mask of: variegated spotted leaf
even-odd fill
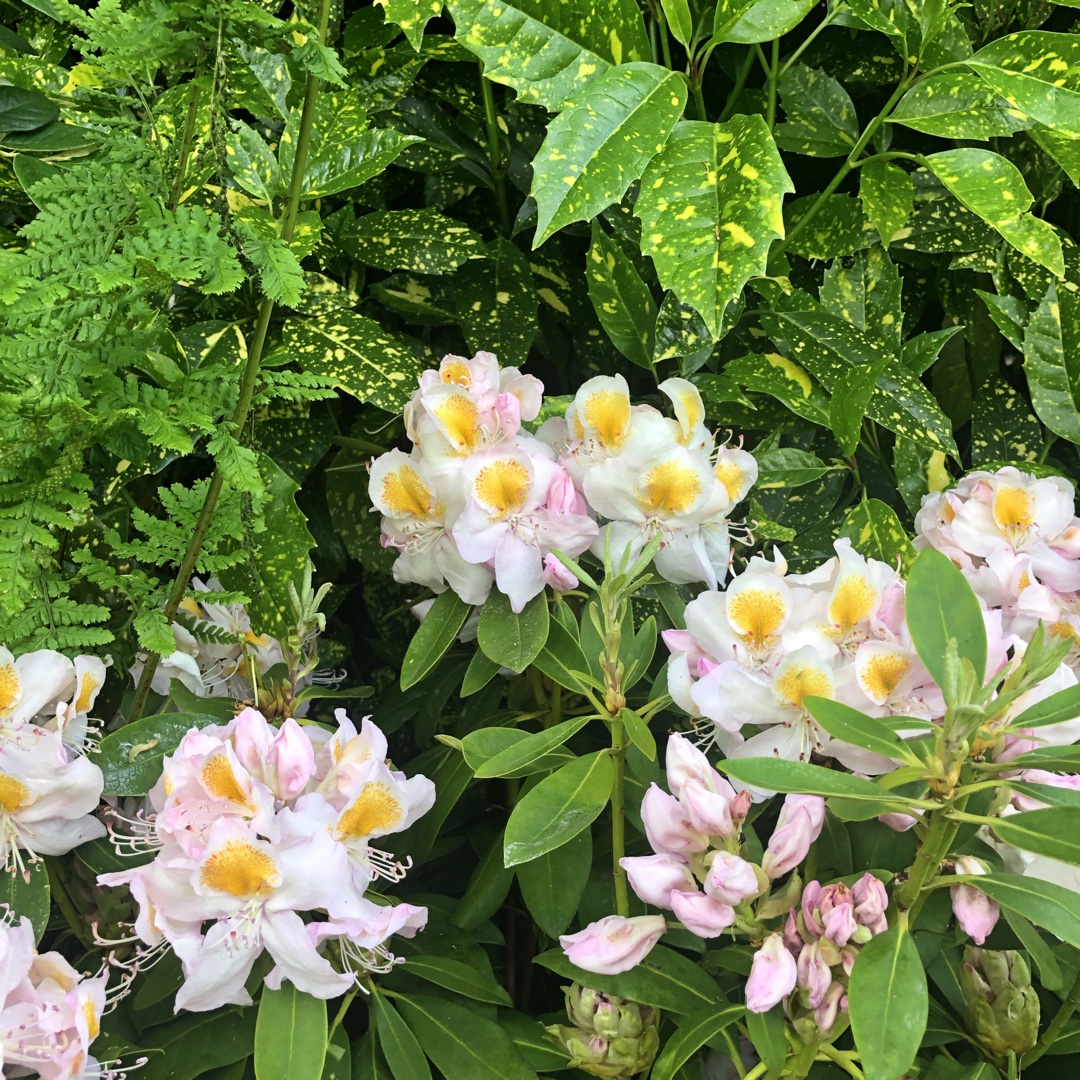
[[[977,52],[965,62],[1013,108],[1041,123],[1064,134],[1080,136],[1080,36],[1033,30],[1026,30],[1000,37]]]
[[[661,283],[699,311],[713,337],[720,337],[726,305],[740,295],[747,280],[764,272],[767,253],[773,240],[783,235],[781,208],[784,194],[794,190],[765,121],[759,115],[739,116],[725,123],[685,122],[679,124],[668,143],[646,168],[634,212],[642,221],[642,251],[653,258]]]
[[[378,175],[412,143],[421,141],[418,137],[401,133],[391,128],[370,130],[360,91],[359,90],[324,91],[317,97],[315,118],[301,192],[303,198],[322,197],[355,187]],[[280,141],[279,158],[283,180],[287,186],[291,174],[302,109],[296,107],[291,112]]]
[[[1060,240],[1050,224],[1029,213],[1033,198],[1019,170],[1007,158],[984,149],[971,147],[931,154],[923,160],[938,178],[959,201],[989,224],[1020,252],[1060,278],[1064,277],[1064,260]]]
[[[850,368],[885,359],[890,355],[883,347],[844,321],[822,311],[783,311],[762,316],[762,324],[770,335],[786,342],[791,358],[803,365],[831,392]],[[926,387],[901,364],[889,363],[878,377],[875,390],[867,406],[867,415],[888,430],[956,457],[957,453],[950,423]]]
[[[1006,460],[1021,463],[1031,463],[1036,461],[1043,442],[1043,428],[1020,392],[996,374],[979,387],[973,403],[971,459],[972,468],[983,468],[991,462]]]
[[[495,353],[504,366],[520,366],[524,364],[538,328],[537,311],[539,300],[527,257],[509,240],[500,238],[487,246],[484,259],[469,261],[454,278],[458,318],[472,351],[484,349]]]
[[[718,0],[714,14],[713,39],[715,43],[726,42],[749,44],[765,42],[781,37],[799,24],[815,5],[816,0]]]
[[[905,573],[909,569],[917,553],[895,511],[885,503],[877,499],[866,499],[847,514],[839,534],[850,539],[855,550],[864,556],[898,567]]]
[[[684,47],[690,44],[694,30],[694,18],[688,0],[661,0],[662,8],[672,35]]]
[[[899,272],[881,245],[874,246],[856,255],[850,267],[844,267],[839,259],[826,271],[820,291],[820,302],[827,311],[848,322],[882,345],[894,356],[899,357],[901,353],[903,314],[901,303],[901,284]]]
[[[817,425],[828,428],[830,421],[830,404],[828,395],[804,367],[777,353],[755,353],[731,360],[723,367],[723,374],[745,390],[766,394],[780,402],[797,415]]]
[[[901,56],[906,60],[915,58],[910,56],[912,42],[909,40],[913,35],[917,43],[919,35],[911,23],[911,12],[905,0],[850,0],[851,11],[869,27],[888,36]]]
[[[1027,305],[1018,297],[1010,295],[998,295],[975,289],[976,294],[983,300],[990,317],[1001,333],[1018,351],[1023,352],[1023,334],[1029,313]]]
[[[799,449],[778,447],[753,454],[758,464],[759,474],[754,490],[763,491],[798,488],[817,481],[834,468],[815,455]]]
[[[417,273],[436,274],[451,273],[470,259],[483,257],[483,240],[467,226],[435,210],[427,209],[405,209],[392,211],[380,211],[360,217],[347,232],[347,246],[358,260],[386,270],[405,270]]]
[[[961,253],[982,251],[997,245],[997,235],[986,223],[955,199],[928,169],[918,168],[910,174],[915,195],[915,210],[908,225],[893,237],[893,242],[903,249],[934,254],[947,253],[954,255]],[[1040,269],[1029,263],[1032,269]]]
[[[861,204],[854,195],[830,194],[806,225],[795,230],[809,210],[817,203],[818,195],[808,195],[785,206],[785,217],[788,231],[793,234],[788,245],[789,250],[808,259],[829,259],[853,254],[870,246],[876,238],[876,231],[868,220]]]
[[[661,303],[655,326],[653,362],[678,358],[689,357],[707,350],[710,355],[714,346],[714,341],[699,313],[690,305],[682,303],[673,292],[668,292]]]
[[[836,80],[824,72],[800,63],[790,66],[780,80],[781,101],[787,120],[776,129],[776,144],[781,150],[818,157],[848,156],[859,138],[860,130],[856,111],[849,94]]]
[[[910,220],[914,204],[914,189],[908,173],[899,165],[880,158],[874,158],[860,169],[859,197],[866,215],[877,231],[882,243],[888,245]]]
[[[1075,186],[1080,187],[1080,137],[1071,136],[1036,123],[1029,130],[1030,135],[1039,146],[1054,159]]]
[[[540,105],[557,112],[577,101],[586,83],[612,65],[641,61],[651,53],[640,10],[634,0],[615,0],[601,4],[567,3],[562,0],[517,0],[513,3],[492,3],[488,0],[447,0],[457,28],[457,40],[483,61],[487,79],[513,88],[522,102]]]
[[[991,87],[972,73],[953,71],[929,77],[920,81],[905,94],[888,118],[890,123],[896,123],[941,138],[983,140],[995,137],[1007,137],[1017,131],[1029,128],[1033,122],[1023,113],[1013,108]]]
[[[602,326],[612,342],[626,358],[638,366],[652,370],[652,363],[657,306],[649,290],[631,261],[615,241],[606,234],[599,221],[592,222],[592,239],[586,262],[586,279],[590,298]]]
[[[260,134],[244,123],[236,120],[233,130],[228,134],[225,147],[227,160],[233,178],[238,186],[255,197],[269,203],[283,191],[282,178],[277,159]]]
[[[533,247],[539,247],[553,232],[572,222],[590,219],[623,197],[632,183],[640,177],[651,159],[662,150],[685,107],[687,91],[684,77],[652,63],[634,63],[607,70],[590,82],[571,106],[551,122],[542,147],[534,159],[531,193],[537,204],[537,224]]]
[[[1024,368],[1034,409],[1042,423],[1058,436],[1074,443],[1080,443],[1080,310],[1080,304],[1071,290],[1052,283],[1036,311],[1031,316],[1024,331]]]
[[[427,22],[441,15],[443,8],[443,0],[374,0],[375,4],[383,7],[387,21],[399,26],[414,50],[419,51]]]
[[[945,344],[954,336],[964,329],[964,324],[958,324],[935,331],[927,331],[913,336],[903,343],[901,358],[904,367],[916,376],[920,376],[933,365]]]
[[[305,320],[290,320],[285,326],[284,345],[287,352],[306,370],[332,379],[337,386],[354,396],[389,412],[400,412],[415,388],[419,375],[426,365],[418,359],[411,342],[404,337],[385,330],[374,320],[347,310],[333,310]]]
[[[849,368],[839,378],[832,388],[832,396],[830,402],[830,426],[843,455],[849,457],[855,453],[861,440],[863,422],[879,376],[886,366],[895,363],[894,357],[887,356],[873,362]]]
[[[233,92],[233,79],[240,85],[235,100],[236,105],[245,108],[255,116],[287,119],[289,114],[287,98],[292,85],[292,79],[284,56],[270,52],[263,48],[236,43],[236,50],[243,63],[244,70],[236,73],[230,72],[230,92]]]
[[[953,479],[948,471],[946,455],[942,451],[932,450],[912,440],[897,436],[893,451],[893,468],[896,479],[896,487],[905,505],[912,516],[918,513],[924,496],[931,491],[940,491],[952,485]]]

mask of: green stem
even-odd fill
[[[691,91],[697,117],[700,121],[707,121],[707,115],[700,75],[699,74],[690,80]]]
[[[481,64],[480,80],[485,113],[486,131],[490,163],[495,191],[496,201],[503,233],[507,237],[511,236],[512,228],[505,184],[505,174],[498,121],[491,83],[483,76],[483,68]]]
[[[360,988],[356,987],[346,994],[328,1031],[326,1043],[328,1049],[335,1033],[342,1023],[347,1012]]]
[[[627,878],[626,873],[620,863],[625,854],[625,798],[624,775],[627,742],[624,722],[617,716],[612,716],[610,721],[611,731],[611,753],[614,770],[614,779],[611,798],[612,828],[612,869],[615,891],[616,913],[624,917],[629,917],[629,904]]]
[[[947,814],[947,807],[930,813],[927,834],[917,853],[906,880],[900,885],[895,894],[897,904],[902,916],[906,916],[913,925],[924,900],[924,887],[931,877],[936,875],[954,840],[961,823]],[[955,810],[962,810],[967,801],[967,796],[960,796],[954,803]]]
[[[831,1044],[824,1043],[819,1046],[819,1054],[835,1063],[856,1080],[865,1080],[864,1074],[847,1055],[835,1049]]]
[[[1080,1003],[1080,973],[1078,973],[1070,990],[1055,1016],[1041,1036],[1033,1049],[1023,1056],[1021,1063],[1022,1067],[1026,1069],[1045,1054],[1053,1045],[1062,1028],[1071,1017]]]
[[[672,71],[673,67],[669,36],[666,18],[661,7],[658,13],[657,23],[664,66]]]
[[[173,622],[185,595],[211,522],[225,480],[218,468],[214,470],[193,534],[176,575],[164,613],[167,624]],[[315,106],[320,80],[315,75],[308,74],[292,172],[281,236],[287,245],[292,239],[303,189],[303,181],[314,121]],[[233,432],[240,433],[247,422],[264,347],[274,307],[274,301],[266,296],[260,307],[232,420]],[[160,654],[150,652],[143,669],[127,722],[134,722],[140,717],[149,695],[153,678],[161,658]],[[330,10],[330,0],[321,0],[319,23],[320,42],[325,42]]]
[[[758,1080],[768,1072],[768,1067],[764,1062],[760,1062],[745,1074],[744,1080]]]
[[[834,9],[828,12],[824,18],[810,33],[806,38],[787,59],[780,68],[778,75],[782,76],[800,57],[803,53],[815,40],[819,34],[831,24],[834,18],[842,9],[838,4]]]
[[[905,78],[896,88],[880,112],[870,121],[846,160],[803,217],[795,224],[786,237],[773,249],[775,254],[783,252],[790,244],[809,224],[855,166],[859,157],[896,104],[908,89],[909,81]]]
[[[766,120],[770,131],[774,130],[776,113],[779,76],[779,38],[772,40],[771,51],[771,59],[769,67],[768,88],[768,99]]]
[[[201,89],[197,79],[191,82],[191,94],[180,149],[176,174],[170,191],[169,208],[174,210],[179,203],[183,193],[189,159],[194,139]]]
[[[734,86],[719,117],[719,122],[724,122],[729,118],[735,107],[737,99],[742,92],[748,79],[755,55],[754,48],[749,48],[742,66],[738,73]]]

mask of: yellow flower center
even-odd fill
[[[0,667],[0,716],[12,711],[21,695],[21,681],[13,664],[8,663]]]
[[[493,511],[493,519],[503,519],[522,508],[528,496],[531,482],[528,470],[522,462],[512,458],[501,458],[481,468],[477,474],[474,485],[477,498]]]
[[[28,804],[32,801],[29,789],[21,781],[9,775],[0,773],[0,808],[7,812],[13,812]]]
[[[432,493],[414,469],[408,466],[403,466],[385,476],[382,486],[382,500],[392,513],[404,516],[427,517],[430,511],[432,502]]]
[[[585,422],[595,431],[598,442],[606,449],[618,449],[625,440],[629,432],[630,420],[630,402],[628,396],[613,390],[602,390],[589,395],[584,404]]]
[[[787,614],[786,602],[778,592],[758,588],[744,590],[733,596],[729,595],[727,611],[731,624],[751,647],[762,648],[771,642],[782,626]]]
[[[809,665],[795,663],[788,666],[774,681],[774,691],[782,700],[795,707],[802,708],[804,699],[808,696],[832,697],[833,691],[832,679],[827,672]]]
[[[866,579],[856,574],[848,574],[839,581],[828,609],[828,616],[831,623],[845,632],[849,632],[860,622],[869,617],[875,606],[877,598],[876,591]]]
[[[747,473],[736,461],[730,460],[718,461],[715,467],[715,474],[717,478],[724,486],[731,501],[736,502],[742,498],[747,487]]]
[[[265,896],[280,883],[280,874],[276,864],[270,855],[241,840],[231,840],[207,858],[200,871],[200,880],[204,887],[239,897],[256,896]]]
[[[404,809],[386,784],[381,782],[370,782],[365,785],[355,800],[343,811],[336,828],[338,839],[343,841],[361,839],[374,833],[390,831],[404,819]]]
[[[467,389],[471,386],[471,375],[467,364],[464,360],[447,358],[440,364],[440,373],[441,381],[445,384],[452,384],[461,386]]]
[[[463,456],[469,454],[478,447],[481,435],[478,406],[465,394],[453,394],[442,398],[434,407],[434,414],[444,427],[448,439],[454,448]]]
[[[872,656],[863,669],[860,678],[865,690],[873,700],[886,701],[894,694],[902,678],[911,668],[910,660],[899,653],[880,652]]]
[[[1034,505],[1030,495],[1024,488],[1011,486],[1000,487],[995,493],[992,506],[993,518],[998,529],[1011,541],[1019,539],[1034,524]]]
[[[1070,623],[1064,620],[1050,624],[1047,631],[1053,636],[1062,639],[1073,641],[1075,644],[1080,645],[1080,632]]]
[[[223,799],[237,804],[249,811],[253,810],[234,771],[228,756],[223,752],[217,752],[205,762],[201,772],[201,779],[204,787],[212,797]]]
[[[643,491],[637,493],[638,502],[647,513],[656,515],[684,513],[694,505],[701,493],[700,479],[693,468],[677,460],[670,460],[654,466],[646,475]]]

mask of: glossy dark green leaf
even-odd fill
[[[1023,394],[995,374],[977,390],[973,405],[972,428],[972,467],[983,468],[988,462],[1012,461],[1021,466],[1036,460],[1042,444],[1043,432],[1030,404]],[[1018,348],[1022,348],[1023,329],[1019,328]]]
[[[825,198],[811,220],[803,227],[802,220],[818,202],[817,195],[805,196],[785,204],[784,215],[789,235],[788,249],[808,259],[829,259],[839,256],[851,255],[870,246],[876,240],[876,233],[858,198],[853,195],[831,194]]]
[[[694,17],[687,0],[661,0],[662,7],[671,35],[684,46],[689,46],[694,30]]]
[[[465,930],[473,930],[496,913],[506,898],[514,879],[514,870],[503,867],[503,834],[501,830],[477,862],[466,888],[454,912],[452,919],[453,923]]]
[[[33,131],[56,120],[60,113],[59,107],[47,96],[39,90],[23,88],[11,85],[2,85],[0,89],[0,131],[7,132]]]
[[[877,784],[863,778],[808,763],[761,757],[728,759],[716,764],[719,770],[755,788],[783,793],[813,794],[825,797],[836,796],[852,799],[880,801],[889,798],[889,792]]]
[[[481,650],[477,649],[471,659],[462,682],[460,694],[462,698],[469,697],[483,689],[498,673],[501,666],[486,656]]]
[[[327,1007],[324,1001],[298,990],[289,981],[284,981],[279,991],[264,987],[261,994],[255,1031],[254,1061],[257,1080],[316,1080],[322,1076],[327,1037]]]
[[[504,842],[504,865],[510,867],[526,862],[555,849],[589,826],[607,804],[611,792],[614,776],[611,756],[605,751],[600,751],[570,762],[532,788],[515,806],[507,825]]]
[[[1002,906],[1016,912],[1034,924],[1042,927],[1072,946],[1080,948],[1080,913],[1077,908],[1075,892],[1055,883],[1021,875],[993,873],[976,877],[957,878],[974,885]]]
[[[405,34],[413,50],[419,50],[423,39],[425,27],[429,20],[441,16],[443,9],[443,0],[381,0],[387,21],[397,24]]]
[[[893,355],[901,355],[903,330],[902,287],[898,269],[881,245],[874,246],[854,256],[849,267],[838,260],[826,271],[819,294],[820,303],[825,310],[857,328]]]
[[[496,353],[503,366],[523,366],[538,329],[537,310],[539,301],[527,257],[507,239],[499,238],[485,248],[485,258],[469,260],[454,278],[458,317],[470,347],[475,352],[482,349]]]
[[[588,716],[580,716],[568,720],[516,741],[478,766],[475,775],[479,778],[519,775],[522,768],[560,746],[592,719]]]
[[[400,678],[401,689],[406,690],[421,680],[432,670],[456,639],[471,611],[471,607],[459,598],[454,592],[448,590],[438,596],[411,640],[402,663]]]
[[[852,745],[858,746],[889,758],[901,759],[912,765],[919,765],[921,761],[888,724],[835,700],[809,695],[805,701],[807,709],[818,725],[835,738]]]
[[[520,672],[531,664],[546,643],[549,629],[549,616],[546,594],[542,592],[527,603],[519,614],[514,612],[506,595],[493,589],[480,613],[478,632],[479,645],[486,655],[501,666]]]
[[[348,232],[348,240],[351,251],[360,261],[389,270],[400,270],[429,274],[448,274],[471,259],[484,257],[483,239],[467,226],[435,210],[427,209],[403,209],[376,212],[359,218]]]
[[[430,1080],[431,1071],[421,1046],[408,1024],[404,1021],[392,1002],[380,993],[375,993],[373,1001],[373,1009],[379,1046],[390,1070],[395,1080]]]
[[[419,952],[409,955],[402,970],[464,997],[501,1006],[511,1007],[511,1002],[507,993],[489,974],[485,975],[469,964],[452,958]]]
[[[718,0],[714,14],[713,37],[716,42],[731,42],[745,44],[761,43],[780,37],[797,26],[814,6],[815,0]]]
[[[583,693],[586,686],[574,672],[588,675],[590,667],[589,663],[577,639],[562,625],[553,619],[549,627],[548,636],[543,648],[533,661],[537,668],[560,685],[576,692]]]
[[[167,1023],[154,1027],[144,1035],[141,1050],[146,1055],[147,1063],[139,1069],[146,1080],[194,1080],[212,1069],[221,1068],[246,1059],[254,1050],[258,1009],[228,1007],[210,1012],[183,1014]],[[286,1080],[292,1075],[287,1068],[276,1074],[276,1080]],[[325,1014],[325,1002],[319,1003]],[[324,1019],[323,1038],[326,1030]]]
[[[914,562],[917,553],[895,511],[886,504],[876,499],[867,499],[853,508],[847,515],[841,528],[840,535],[848,537],[857,551],[868,558],[873,558],[893,566],[899,565],[906,572]]]
[[[0,904],[14,913],[16,923],[24,917],[29,920],[33,928],[35,944],[40,941],[48,924],[51,906],[51,891],[49,875],[45,862],[40,861],[29,865],[29,880],[25,879],[23,873],[9,870],[0,877]]]
[[[1006,906],[1001,913],[1006,921],[1038,968],[1040,982],[1045,989],[1055,992],[1063,991],[1065,985],[1061,969],[1054,955],[1053,947],[1047,943],[1029,921]]]
[[[101,137],[91,129],[58,121],[29,132],[9,132],[3,136],[2,143],[5,147],[24,153],[55,154],[63,154],[94,147]]]
[[[776,1006],[766,1012],[762,1013],[747,1011],[745,1015],[745,1021],[749,1037],[761,1061],[765,1063],[770,1072],[779,1073],[783,1068],[788,1053],[788,1045],[785,1033],[786,1024],[783,1008]]]
[[[724,366],[724,373],[737,384],[748,390],[767,394],[781,402],[794,413],[820,426],[828,427],[830,422],[830,400],[819,384],[804,367],[778,353],[755,353],[731,360]]]
[[[625,357],[638,366],[651,370],[654,350],[654,337],[657,307],[650,291],[631,261],[615,240],[608,236],[598,220],[592,222],[592,240],[586,262],[586,278],[589,296],[601,325],[614,345]]]
[[[847,91],[833,78],[820,70],[797,62],[786,69],[780,81],[781,101],[787,120],[776,129],[776,146],[785,151],[819,157],[847,156],[855,146],[861,131],[854,105]]]
[[[579,906],[588,881],[592,863],[592,845],[591,830],[585,829],[559,847],[517,867],[516,872],[519,886],[525,905],[541,930],[552,939],[566,932]]]
[[[1053,725],[1080,717],[1080,685],[1068,687],[1052,694],[1024,710],[1012,720],[1010,726],[1017,730],[1022,730]]]
[[[828,473],[832,467],[815,455],[793,447],[783,447],[767,450],[755,456],[758,464],[759,474],[755,487],[759,490],[774,490],[794,488],[812,483]]]
[[[853,367],[842,373],[833,386],[830,404],[830,426],[843,454],[849,457],[854,454],[861,440],[862,428],[870,401],[875,392],[877,380],[888,365],[897,363],[894,359],[886,357],[860,367]]]
[[[1074,772],[1080,769],[1080,746],[1052,746],[1040,747],[1003,762],[992,764],[993,771],[1032,769],[1039,769],[1054,772]]]
[[[141,796],[147,794],[161,775],[163,758],[177,747],[183,737],[190,729],[221,723],[218,718],[210,714],[168,713],[141,719],[105,736],[101,741],[94,762],[101,768],[104,775],[104,793],[108,795]]]
[[[1075,807],[1055,806],[1044,809],[1033,810],[995,819],[992,827],[995,834],[1003,841],[1021,849],[1074,865],[1080,865],[1080,834],[1076,828],[1077,812]]]
[[[244,190],[269,204],[283,189],[281,173],[276,157],[258,132],[244,123],[236,121],[226,140],[226,157],[233,179]]]
[[[1071,289],[1059,289],[1052,282],[1037,310],[1032,314],[1024,331],[1024,367],[1033,406],[1038,417],[1052,432],[1071,442],[1080,443],[1080,306]]]
[[[651,1080],[675,1080],[680,1070],[700,1048],[714,1039],[743,1015],[745,1009],[738,1004],[719,1007],[708,1007],[685,1019],[667,1040],[650,1073]]]

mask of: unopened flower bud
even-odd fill
[[[553,554],[549,553],[545,556],[542,574],[544,582],[552,588],[555,592],[562,593],[575,589],[579,583],[577,577]]]
[[[965,1018],[970,1031],[978,1042],[994,1056],[1002,1058],[1011,1050],[1019,1055],[1032,1048],[1037,1040],[1040,1015],[1039,999],[1031,983],[1029,970],[1020,953],[1013,951],[996,951],[967,947],[964,952],[960,973],[960,982],[967,1008]]]
[[[707,894],[724,904],[734,906],[750,900],[759,895],[762,890],[753,866],[742,858],[729,852],[717,851],[709,869],[703,888]]]
[[[797,967],[795,959],[786,946],[782,935],[774,932],[766,938],[761,948],[755,953],[745,991],[747,1009],[753,1012],[767,1012],[791,993],[797,983]]]
[[[886,913],[888,905],[888,895],[882,882],[872,874],[866,873],[851,889],[854,902],[854,916],[857,923],[870,931],[871,936],[884,932],[888,927]]]
[[[702,892],[696,891],[672,891],[671,896],[672,910],[681,923],[693,933],[704,938],[716,937],[735,922],[735,913],[732,907]]]
[[[571,962],[587,971],[609,975],[627,971],[636,966],[648,954],[665,931],[666,923],[662,916],[650,915],[628,918],[612,915],[593,923],[578,933],[560,936],[560,944]]]
[[[983,944],[999,919],[1000,911],[998,903],[974,886],[965,883],[950,887],[953,911],[961,928],[979,945]],[[961,856],[956,859],[954,869],[957,874],[970,875],[986,875],[986,866],[979,860],[970,856]]]
[[[621,858],[620,865],[626,872],[630,886],[638,897],[647,904],[670,910],[671,906],[670,897],[673,890],[693,891],[698,887],[684,857],[666,853],[647,856]]]
[[[692,826],[684,809],[678,799],[665,792],[657,784],[651,784],[641,803],[641,816],[649,843],[656,852],[666,852],[679,855],[703,852],[709,847],[708,838]]]
[[[819,837],[824,820],[824,800],[817,796],[790,794],[785,799],[777,823],[762,861],[762,867],[769,878],[777,878],[795,868],[806,856],[812,843]]]

